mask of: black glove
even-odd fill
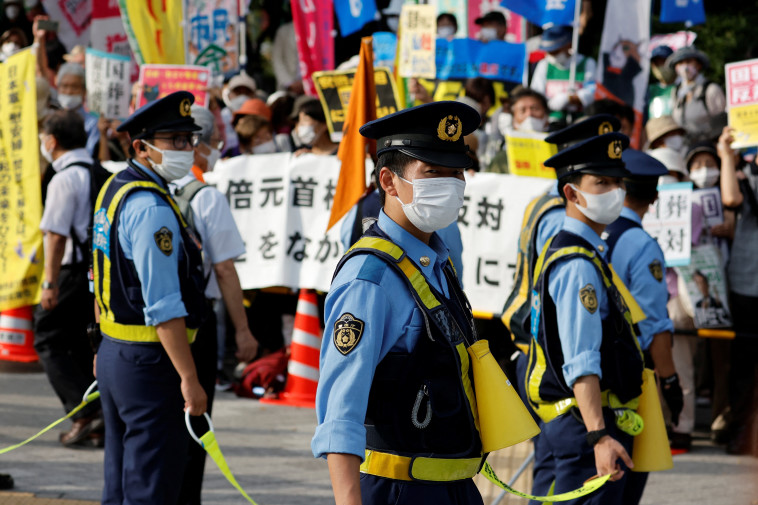
[[[679,421],[679,417],[683,408],[683,392],[679,382],[678,374],[675,374],[666,378],[661,378],[662,394],[671,413],[671,420],[674,425],[677,425]]]

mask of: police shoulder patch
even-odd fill
[[[580,289],[579,293],[581,302],[584,307],[592,314],[596,312],[598,308],[598,302],[596,293],[595,289],[591,284],[587,284],[586,286]]]
[[[346,355],[352,351],[358,344],[362,336],[364,328],[364,322],[356,318],[350,313],[343,313],[334,324],[333,340],[336,348],[341,354]]]
[[[154,238],[157,245],[160,251],[167,256],[171,255],[173,251],[173,244],[172,242],[173,234],[168,228],[164,226],[154,233]]]
[[[648,267],[650,272],[655,279],[660,283],[663,279],[663,268],[660,260],[656,259],[650,263]]]

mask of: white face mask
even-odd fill
[[[587,206],[585,207],[577,204],[577,208],[589,219],[597,223],[607,225],[612,223],[619,217],[623,207],[626,191],[620,187],[601,194],[594,194],[582,192],[572,184],[569,185],[586,200]]]
[[[270,141],[252,147],[253,154],[270,154],[276,152],[276,145],[273,140],[268,140]]]
[[[684,145],[684,136],[676,134],[678,135],[668,136],[664,141],[664,146],[677,151],[681,151]]]
[[[162,162],[159,164],[148,158],[148,162],[156,173],[167,181],[172,181],[182,178],[190,172],[194,159],[194,151],[162,150],[143,140],[142,143],[148,146],[162,155]]]
[[[232,112],[237,112],[247,100],[251,98],[246,95],[239,95],[229,100],[228,106]]]
[[[659,176],[658,184],[659,186],[661,185],[677,183],[679,182],[677,178],[675,176],[669,175]]]
[[[308,145],[312,145],[315,140],[316,140],[317,136],[313,125],[301,125],[297,127],[297,136],[304,144]]]
[[[690,172],[689,177],[697,188],[706,188],[714,186],[719,181],[720,175],[719,168],[708,166],[702,168],[696,169]]]
[[[211,153],[204,157],[207,159],[207,171],[212,171],[215,165],[221,157],[221,153],[218,149],[210,148]]]
[[[47,148],[46,148],[44,140],[41,135],[40,142],[40,152],[42,156],[48,163],[52,163],[53,162],[52,151]]]
[[[20,50],[20,48],[17,43],[11,42],[7,42],[2,45],[1,50],[2,54],[8,57],[14,54]]]
[[[457,220],[460,209],[464,202],[465,181],[452,177],[443,177],[416,179],[412,182],[400,177],[403,181],[413,186],[413,199],[411,203],[405,204],[396,196],[397,200],[401,203],[404,212],[409,221],[422,232],[429,233],[445,228]]]
[[[497,37],[497,32],[495,28],[489,27],[483,27],[480,31],[480,40],[485,41],[495,40]]]
[[[549,54],[547,55],[547,59],[550,64],[556,65],[562,68],[565,68],[569,66],[571,58],[569,54],[565,52],[561,52],[555,55]]]
[[[5,11],[6,17],[10,20],[15,20],[19,15],[21,11],[20,12],[20,7],[16,5],[10,5],[6,7]]]
[[[522,122],[515,126],[515,129],[521,131],[528,131],[543,132],[547,124],[547,117],[540,118],[536,118],[532,116],[527,116]]]
[[[437,29],[437,37],[440,38],[446,38],[451,37],[455,34],[455,30],[452,26],[446,25],[448,26],[442,26]]]
[[[82,105],[83,101],[83,97],[80,95],[76,95],[58,94],[57,99],[59,103],[63,108],[67,110],[71,110],[76,109]]]

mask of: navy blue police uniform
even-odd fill
[[[334,453],[351,454],[362,459],[360,485],[363,504],[482,504],[482,499],[472,480],[484,463],[467,348],[476,338],[472,313],[452,266],[448,247],[435,231],[426,245],[381,210],[378,220],[346,254],[337,267],[325,305],[325,328],[333,334],[323,341],[320,359],[320,376],[316,401],[318,424],[311,446],[316,458]],[[395,113],[362,126],[361,134],[377,140],[378,154],[394,150],[436,166],[467,168],[472,164],[462,137],[476,129],[481,119],[474,109],[457,102],[436,102]]]
[[[592,228],[580,220],[565,216],[561,231],[545,245],[537,261],[533,275],[532,310],[530,328],[532,335],[525,379],[527,398],[542,422],[539,443],[535,445],[536,459],[542,463],[532,493],[543,496],[552,490],[556,494],[575,489],[596,473],[595,457],[573,393],[573,385],[581,377],[595,375],[599,378],[605,424],[608,434],[615,439],[631,454],[633,437],[616,425],[616,413],[634,417],[641,391],[643,363],[634,322],[641,317],[638,308],[608,264],[608,247]],[[576,173],[620,177],[629,175],[620,156],[628,144],[628,138],[618,133],[608,133],[577,144],[548,159],[544,164],[555,168],[559,180]],[[624,503],[627,472],[620,481],[607,484],[597,492],[569,503]]]
[[[189,342],[201,323],[205,304],[201,252],[168,191],[167,184],[155,171],[131,159],[126,169],[110,178],[100,192],[95,208],[93,238],[95,293],[100,312],[100,327],[103,338],[97,354],[97,376],[106,424],[105,475],[102,503],[107,505],[124,503],[165,504],[176,502],[184,466],[188,436],[184,426],[184,402],[180,387],[180,378],[158,338],[157,325],[176,318],[184,318]],[[151,138],[155,132],[192,132],[198,129],[189,112],[194,97],[189,92],[177,92],[140,109],[117,129],[129,133],[132,139]]]

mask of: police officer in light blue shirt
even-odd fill
[[[637,150],[629,149],[623,153],[623,159],[631,175],[625,179],[626,197],[620,218],[606,228],[604,235],[608,244],[611,262],[615,270],[624,282],[647,317],[638,323],[640,332],[639,339],[641,348],[649,353],[652,363],[661,381],[662,393],[671,413],[672,422],[676,425],[683,406],[683,395],[672,356],[672,344],[673,322],[669,319],[667,309],[668,296],[664,255],[658,243],[642,227],[642,218],[658,197],[657,186],[659,176],[668,174],[666,166],[651,156]]]
[[[539,480],[535,475],[533,495],[547,494],[551,484],[555,494],[575,489],[592,476],[618,472],[599,491],[582,499],[581,503],[627,503],[626,496],[637,492],[627,488],[628,469],[633,466],[631,458],[633,426],[624,426],[615,422],[619,413],[634,420],[636,404],[641,392],[643,362],[630,311],[633,300],[625,299],[608,265],[608,246],[600,237],[606,226],[617,219],[623,207],[625,192],[622,178],[629,175],[621,158],[622,152],[628,145],[628,137],[617,133],[607,133],[579,143],[550,158],[544,165],[556,168],[558,188],[566,203],[566,215],[560,232],[545,245],[535,272],[531,327],[532,336],[527,373],[525,378],[527,398],[543,423],[535,458],[543,463]]]
[[[93,222],[94,286],[99,309],[102,338],[97,354],[96,369],[106,427],[105,443],[103,504],[139,503],[160,505],[176,503],[188,444],[188,435],[184,427],[184,410],[197,417],[206,411],[206,395],[199,382],[189,345],[203,318],[205,303],[201,252],[168,192],[167,182],[185,176],[192,167],[195,124],[189,111],[194,97],[189,92],[177,92],[140,109],[117,128],[130,134],[133,152],[126,169],[110,178],[99,193]]]
[[[337,504],[482,504],[482,499],[472,479],[483,463],[482,445],[475,423],[468,379],[468,357],[463,347],[475,339],[472,313],[449,261],[449,250],[437,232],[454,222],[463,203],[464,171],[471,163],[462,138],[477,128],[481,118],[473,108],[458,102],[436,102],[398,112],[362,126],[362,135],[378,140],[377,180],[382,206],[378,219],[340,262],[325,303],[325,333],[321,350],[320,375],[316,401],[318,424],[311,446],[314,456],[327,459]],[[418,457],[435,459],[445,467],[430,480],[415,463]]]

